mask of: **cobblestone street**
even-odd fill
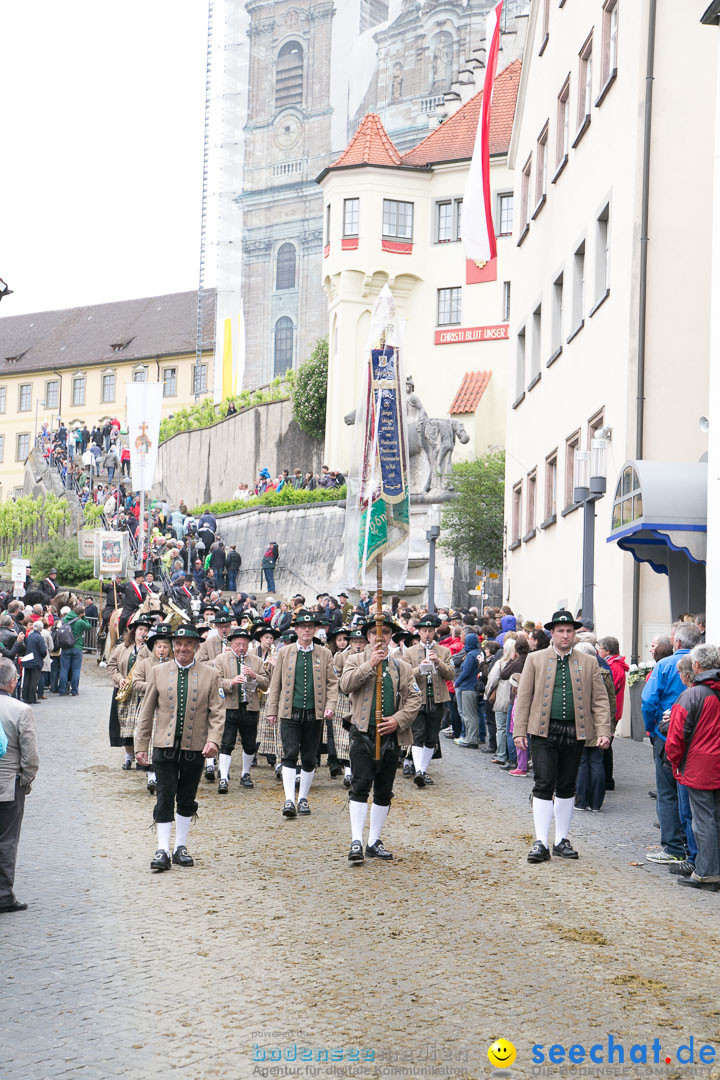
[[[682,891],[666,869],[641,862],[648,846],[659,841],[648,789],[654,786],[650,748],[624,740],[616,745],[617,792],[609,794],[602,814],[577,813],[572,834],[581,861],[530,866],[525,861],[532,830],[527,780],[509,778],[480,754],[444,744],[445,760],[433,763],[434,787],[420,792],[400,775],[384,838],[396,861],[389,865],[348,866],[349,827],[344,787],[321,770],[311,796],[312,818],[287,821],[281,817],[282,789],[264,763],[253,771],[254,791],[239,790],[237,767],[226,799],[204,784],[189,847],[197,866],[156,876],[148,870],[155,838],[150,829],[152,801],[141,773],[120,771],[121,752],[107,747],[108,680],[86,659],[78,699],[50,699],[36,708],[42,768],[27,804],[15,892],[31,908],[0,921],[3,962],[2,1080],[53,1078],[317,1076],[446,1076],[457,1078],[542,1075],[532,1064],[531,1045],[607,1043],[608,1033],[628,1047],[661,1039],[663,1076],[680,1075],[663,1061],[691,1038],[720,1045],[720,1008],[715,998],[720,896]],[[517,1046],[517,1063],[499,1073],[488,1064],[487,1046],[501,1035]],[[272,1062],[271,1047],[313,1047],[314,1063]],[[344,1048],[346,1058],[334,1065],[317,1062],[317,1050]],[[346,1059],[352,1047],[375,1052],[375,1062],[360,1065]],[[649,1075],[650,1067],[606,1070],[617,1077]],[[603,1076],[602,1067],[585,1062],[583,1076]]]

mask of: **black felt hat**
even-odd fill
[[[546,630],[551,631],[555,626],[562,625],[571,625],[574,629],[578,630],[583,628],[583,624],[573,618],[572,614],[568,610],[560,609],[553,614],[552,618],[548,623],[544,624]]]

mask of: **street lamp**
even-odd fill
[[[435,614],[435,571],[436,543],[440,534],[439,515],[439,508],[433,507],[431,514],[431,523],[430,527],[426,532],[426,539],[429,543],[428,589],[428,600],[427,609],[429,614]]]
[[[594,621],[594,595],[595,513],[595,503],[604,496],[606,489],[606,453],[608,440],[604,438],[592,438],[590,451],[577,451],[574,460],[574,503],[583,505],[584,512],[583,525],[582,600],[582,617]]]

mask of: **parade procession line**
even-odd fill
[[[513,780],[478,753],[443,744],[444,759],[431,765],[435,786],[419,791],[399,774],[384,837],[394,862],[348,865],[349,827],[345,788],[321,767],[311,793],[312,817],[287,821],[281,817],[282,788],[263,761],[253,772],[254,790],[240,789],[236,770],[227,797],[201,782],[199,815],[187,845],[197,864],[155,876],[148,868],[155,846],[143,773],[120,771],[122,753],[107,746],[108,680],[86,660],[77,699],[50,698],[36,708],[41,768],[26,805],[15,892],[30,908],[0,920],[4,983],[0,1080],[127,1077],[382,1076],[517,1077],[540,1075],[530,1059],[532,1044],[590,1045],[611,1033],[626,1044],[664,1040],[720,1043],[720,1020],[711,994],[720,939],[717,895],[687,895],[665,869],[642,861],[646,847],[659,840],[647,791],[654,771],[648,746],[616,740],[616,792],[608,794],[602,814],[576,813],[571,836],[581,859],[530,866],[525,859],[533,825],[527,799],[531,781]],[[500,1073],[488,1063],[488,1046],[502,1036],[518,1049],[515,1063]],[[585,1064],[582,1075],[632,1075],[625,1070]]]

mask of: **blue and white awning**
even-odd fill
[[[647,562],[655,572],[668,574],[670,552],[682,552],[693,563],[705,565],[707,549],[707,464],[640,460],[630,460],[624,465],[617,484],[612,508],[612,530],[606,542],[616,542],[622,550],[629,551],[638,562]]]

